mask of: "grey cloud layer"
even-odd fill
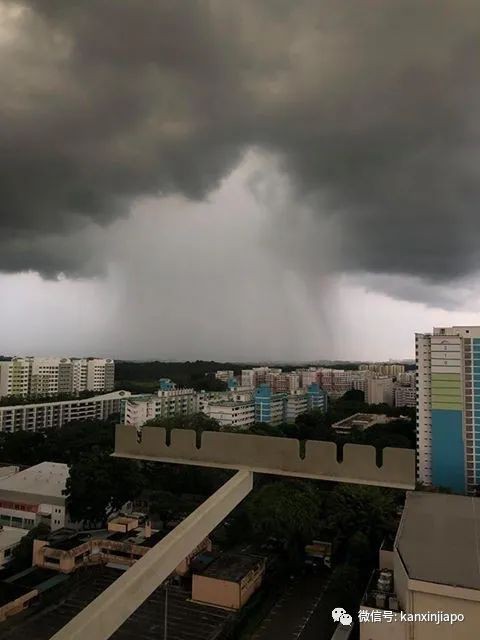
[[[201,200],[235,166],[246,149],[256,145],[277,155],[293,185],[299,203],[312,208],[317,217],[333,218],[340,231],[340,269],[415,275],[432,280],[446,280],[472,272],[479,265],[480,227],[477,210],[480,195],[479,156],[480,4],[475,0],[344,0],[296,0],[193,1],[101,0],[91,4],[65,0],[26,0],[22,3],[0,0],[6,25],[0,35],[0,270],[36,269],[50,276],[60,271],[78,275],[100,267],[97,259],[87,260],[87,247],[95,253],[85,230],[126,215],[133,198],[145,195],[179,193]],[[51,239],[79,237],[77,249]]]

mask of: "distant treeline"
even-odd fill
[[[178,362],[142,362],[116,361],[115,367],[116,389],[120,388],[134,392],[150,392],[158,389],[158,382],[160,378],[169,378],[179,386],[197,389],[216,390],[226,390],[226,384],[214,378],[214,373],[218,370],[232,370],[237,374],[244,368],[248,368],[253,365],[234,363],[224,363],[212,361]]]

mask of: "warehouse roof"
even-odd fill
[[[11,491],[20,492],[26,494],[30,493],[47,497],[64,497],[62,492],[66,487],[66,482],[69,475],[69,470],[68,465],[62,463],[44,462],[5,478],[0,478],[0,492],[5,491]]]

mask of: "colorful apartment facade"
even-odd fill
[[[480,482],[480,327],[451,327],[434,329],[432,334],[416,334],[417,385],[417,414],[418,480],[427,485],[447,487],[457,493],[474,493]]]

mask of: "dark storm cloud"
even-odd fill
[[[480,195],[479,154],[480,6],[476,0],[329,0],[317,1],[245,0],[234,4],[212,0],[189,1],[99,0],[94,3],[75,3],[68,0],[25,0],[22,5],[0,0],[6,12],[0,39],[0,269],[81,272],[88,261],[83,239],[76,252],[47,240],[70,236],[90,224],[105,225],[126,213],[135,196],[181,193],[192,199],[201,199],[234,167],[247,147],[257,146],[276,153],[292,183],[298,203],[311,207],[318,217],[334,218],[341,231],[341,269],[418,276],[440,281],[467,274],[479,266],[480,222],[477,210]],[[19,5],[26,9],[19,15],[11,13]]]

